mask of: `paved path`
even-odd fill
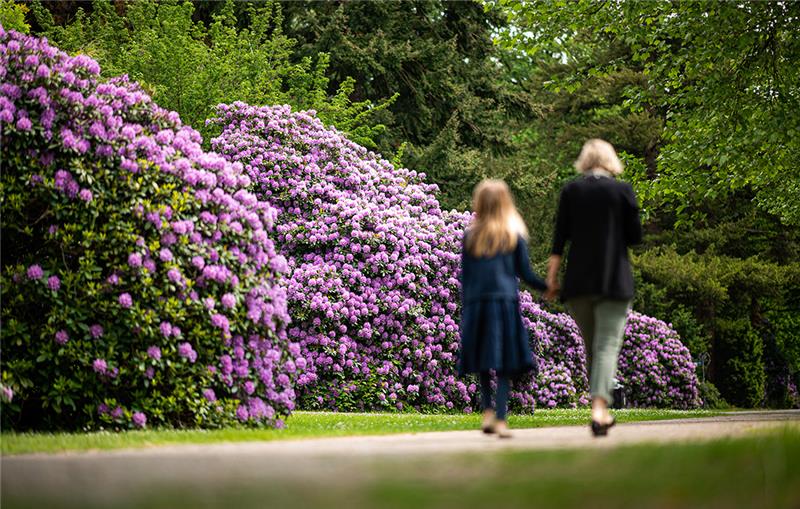
[[[86,495],[88,489],[93,496],[110,500],[127,492],[157,485],[191,484],[206,486],[233,480],[239,482],[296,481],[298,476],[322,482],[341,479],[343,470],[370,477],[371,466],[462,454],[486,454],[500,451],[578,448],[602,448],[644,443],[672,443],[741,436],[760,431],[788,426],[800,427],[800,411],[775,411],[771,412],[738,412],[717,417],[618,424],[606,438],[592,439],[587,426],[570,426],[515,430],[513,439],[502,440],[473,431],[437,432],[394,435],[200,445],[185,445],[98,452],[20,455],[2,458],[2,490],[5,495],[21,495],[32,492]]]

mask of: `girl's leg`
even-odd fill
[[[495,408],[492,404],[492,391],[490,383],[490,377],[489,372],[480,372],[479,376],[481,396],[481,401],[482,411],[491,410]]]
[[[499,438],[507,439],[512,436],[508,428],[506,420],[509,393],[510,389],[510,382],[508,377],[498,376],[496,399],[497,423],[495,430]]]
[[[496,403],[496,412],[498,420],[505,420],[507,415],[507,410],[510,387],[510,382],[508,377],[498,376],[497,384]]]
[[[490,383],[490,377],[488,372],[481,372],[479,375],[481,395],[481,404],[483,412],[483,416],[481,428],[484,433],[490,434],[495,432],[496,417],[492,402],[492,391]]]

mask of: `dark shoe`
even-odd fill
[[[591,425],[591,431],[595,437],[604,436],[608,435],[608,430],[616,424],[616,420],[613,416],[611,420],[608,424],[602,424],[596,421],[592,420]]]

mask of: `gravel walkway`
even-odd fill
[[[473,431],[439,432],[394,435],[200,445],[167,446],[137,449],[96,452],[21,455],[2,458],[2,496],[21,497],[28,493],[58,493],[62,496],[91,497],[95,502],[162,485],[188,484],[204,487],[233,480],[237,482],[276,482],[297,480],[299,475],[308,480],[323,482],[342,479],[342,471],[360,472],[359,478],[369,477],[373,465],[420,460],[428,457],[467,454],[484,455],[500,451],[599,448],[645,443],[686,442],[741,436],[767,429],[791,426],[800,428],[800,411],[773,411],[769,412],[740,412],[709,418],[643,422],[617,425],[606,438],[592,439],[587,427],[572,426],[515,430],[513,439],[502,440]]]

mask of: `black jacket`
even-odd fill
[[[592,296],[627,300],[632,299],[634,292],[633,276],[628,257],[628,247],[641,242],[642,234],[637,200],[631,185],[605,176],[586,175],[569,182],[561,191],[555,229],[552,253],[561,256],[568,241],[570,245],[561,297],[565,301],[575,297]]]

